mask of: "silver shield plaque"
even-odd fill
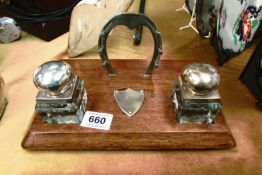
[[[142,105],[144,101],[144,90],[134,90],[130,88],[125,88],[127,89],[118,89],[114,91],[114,96],[117,103],[120,108],[127,116],[131,117],[139,110]]]

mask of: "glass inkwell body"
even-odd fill
[[[220,76],[217,70],[212,66],[208,64],[202,63],[194,63],[185,67],[178,79],[174,81],[174,89],[173,100],[175,108],[177,122],[181,124],[189,123],[198,124],[211,124],[215,123],[215,119],[217,115],[222,108],[220,100],[220,96],[217,88],[220,82]]]
[[[51,124],[69,124],[80,123],[82,120],[85,112],[87,101],[87,93],[84,87],[84,81],[75,75],[71,67],[66,63],[62,61],[50,61],[38,67],[35,71],[33,80],[35,85],[39,91],[36,97],[36,103],[35,110],[42,115],[44,122]]]

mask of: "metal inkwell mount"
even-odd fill
[[[63,124],[80,123],[82,120],[84,115],[87,102],[87,93],[84,87],[84,81],[75,75],[70,65],[62,61],[51,61],[41,65],[35,70],[33,80],[35,85],[39,90],[39,91],[36,97],[36,104],[35,108],[36,112],[42,114],[44,122],[51,124],[56,124],[54,123]]]
[[[150,77],[154,69],[158,67],[159,65],[160,58],[162,54],[162,42],[161,38],[160,33],[153,22],[149,18],[142,14],[125,13],[127,14],[121,14],[116,16],[109,21],[104,27],[101,32],[98,45],[99,49],[98,49],[102,62],[103,67],[106,69],[110,76],[116,76],[116,70],[112,66],[108,58],[106,46],[108,36],[115,27],[119,25],[123,25],[128,27],[130,29],[135,29],[144,26],[148,27],[152,35],[154,42],[154,50],[153,57],[148,67],[144,73],[144,77]],[[114,96],[117,103],[120,108],[126,115],[130,117],[134,115],[138,111],[142,105],[144,101],[144,90],[134,90],[131,88],[123,88],[114,90]]]
[[[182,124],[185,123],[211,124],[215,123],[216,116],[222,108],[220,100],[220,96],[217,88],[220,82],[220,76],[217,70],[212,66],[208,64],[202,63],[194,63],[185,67],[181,74],[178,78],[174,83],[174,90],[173,101],[175,105],[175,109],[177,117],[177,122]]]

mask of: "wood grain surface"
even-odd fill
[[[85,82],[85,86],[88,93],[88,104],[87,110],[92,111],[109,113],[114,115],[112,125],[110,131],[104,131],[82,127],[78,124],[72,125],[45,124],[39,114],[35,114],[32,124],[22,144],[25,149],[43,149],[66,150],[90,150],[94,149],[109,150],[125,150],[130,149],[140,150],[157,149],[201,149],[224,148],[231,148],[235,146],[235,142],[226,124],[222,113],[218,114],[215,124],[177,124],[176,119],[176,115],[171,97],[173,92],[172,86],[174,81],[183,69],[191,61],[177,61],[165,60],[161,61],[160,66],[151,77],[144,77],[143,73],[149,64],[147,60],[112,60],[112,65],[117,69],[118,75],[115,77],[109,77],[106,71],[102,68],[100,60],[66,60],[72,67],[76,74],[80,76]],[[122,113],[115,101],[113,94],[115,89],[129,88],[130,87],[137,90],[145,89],[145,101],[138,113],[131,118]]]

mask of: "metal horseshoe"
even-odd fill
[[[144,26],[148,27],[153,37],[154,43],[154,52],[153,57],[149,65],[144,74],[145,78],[151,76],[153,70],[159,66],[160,57],[163,53],[162,48],[162,42],[161,38],[160,33],[153,22],[146,16],[142,14],[126,13],[115,16],[114,18],[113,18],[105,25],[100,34],[98,45],[98,51],[102,60],[102,64],[104,68],[108,71],[110,77],[111,76],[116,76],[116,72],[111,65],[107,54],[106,44],[108,36],[112,30],[112,29],[118,25],[122,25],[126,26],[130,29],[134,29],[140,26]]]

